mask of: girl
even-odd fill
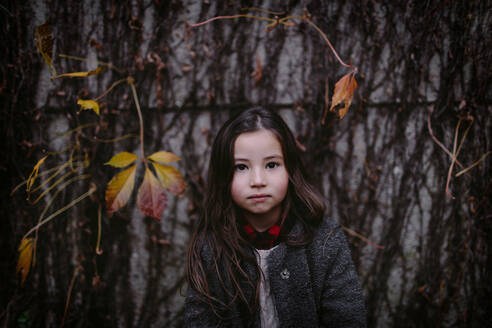
[[[244,111],[226,122],[219,131],[213,143],[209,169],[205,207],[202,215],[199,219],[189,247],[187,269],[189,286],[185,306],[185,324],[190,327],[365,327],[365,307],[360,285],[343,232],[335,222],[323,217],[324,203],[312,184],[308,183],[294,136],[278,114],[262,108],[253,108]]]

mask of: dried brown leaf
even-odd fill
[[[336,83],[334,93],[332,97],[332,103],[329,111],[333,111],[336,106],[344,102],[344,106],[339,112],[339,117],[343,118],[347,112],[351,104],[355,90],[357,87],[357,83],[354,76],[353,71],[344,76]]]
[[[53,51],[53,41],[51,29],[48,21],[43,24],[36,27],[35,32],[35,42],[38,49],[45,60],[51,71],[52,75],[56,75],[56,71],[52,63]]]

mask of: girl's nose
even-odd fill
[[[250,182],[250,186],[253,187],[257,187],[264,186],[266,183],[265,177],[264,173],[262,169],[254,169],[251,171]]]

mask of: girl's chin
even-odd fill
[[[269,206],[251,206],[253,207],[246,208],[245,211],[250,213],[253,214],[262,215],[269,214],[273,209]]]
[[[273,208],[269,206],[267,208],[266,206],[262,208],[259,207],[243,208],[243,211],[246,216],[251,216],[253,219],[262,219],[269,216],[278,214],[279,215],[281,213],[277,213],[277,208]],[[257,216],[256,218],[252,217]]]

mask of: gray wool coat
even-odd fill
[[[365,304],[358,277],[351,258],[350,251],[343,232],[338,224],[329,219],[325,219],[315,232],[313,241],[305,246],[291,246],[281,243],[272,252],[268,258],[268,274],[270,281],[270,287],[274,297],[274,301],[281,327],[366,327],[366,321]],[[192,288],[188,288],[184,317],[186,327],[260,327],[259,315],[248,325],[244,319],[244,310],[236,306],[230,311],[222,312],[220,319]],[[230,300],[228,295],[221,287],[212,265],[211,250],[205,246],[202,252],[203,264],[209,273],[208,282],[210,290],[217,298],[227,304]],[[293,227],[291,234],[297,234],[302,231],[302,226],[298,224]],[[252,276],[256,276],[253,266],[249,265],[245,268]],[[253,291],[245,285],[247,296],[252,296]]]

